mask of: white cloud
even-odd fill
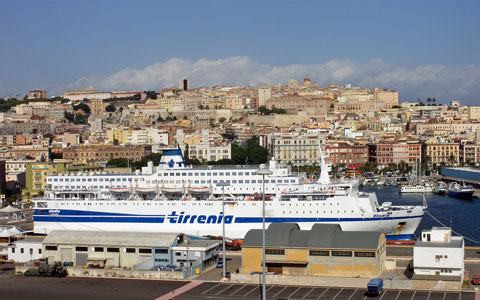
[[[480,85],[480,67],[475,65],[459,67],[449,67],[442,65],[424,65],[413,67],[404,67],[399,65],[389,64],[380,59],[374,59],[366,63],[361,63],[349,60],[333,60],[320,64],[304,65],[298,64],[283,66],[273,66],[259,63],[247,57],[230,57],[222,59],[214,60],[201,59],[195,62],[177,58],[173,58],[165,62],[157,62],[142,69],[126,68],[108,76],[100,78],[92,77],[81,78],[61,89],[75,89],[93,86],[101,90],[128,90],[132,89],[155,90],[176,85],[179,78],[184,77],[189,79],[192,87],[220,85],[232,85],[255,86],[267,84],[285,83],[292,78],[301,81],[307,73],[313,82],[325,86],[331,83],[342,84],[351,83],[355,86],[372,88],[377,87],[394,89],[399,91],[401,100],[414,100],[418,98],[434,97],[442,103],[455,99],[472,104],[478,103],[477,92]]]

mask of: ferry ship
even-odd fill
[[[380,231],[386,233],[389,239],[411,239],[427,208],[426,203],[418,206],[395,206],[390,202],[379,203],[375,193],[365,193],[358,190],[358,181],[330,182],[329,169],[321,150],[321,173],[317,182],[301,174],[291,172],[290,168],[278,167],[273,159],[267,165],[253,166],[187,166],[180,148],[164,151],[159,166],[154,166],[152,162],[133,174],[80,173],[74,174],[61,174],[48,177],[44,197],[34,199],[34,233],[47,234],[54,230],[83,230],[157,232],[181,232],[193,235],[222,235],[222,222],[226,223],[226,236],[233,238],[243,238],[249,229],[262,229],[262,210],[263,190],[265,194],[265,212],[267,225],[274,222],[297,222],[301,229],[310,229],[316,223],[337,223],[346,231]],[[271,175],[255,175],[258,169],[270,169]]]

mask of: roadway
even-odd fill
[[[260,284],[239,284],[207,282],[171,281],[163,281],[97,278],[78,278],[72,277],[60,278],[38,277],[28,277],[13,274],[13,265],[5,264],[0,266],[0,300],[7,299],[39,299],[60,300],[67,299],[71,300],[90,299],[112,300],[149,299],[206,299],[259,299],[260,293]],[[285,286],[278,286],[268,285],[267,290],[267,299],[299,299],[366,300],[365,289]],[[384,294],[375,299],[388,300],[475,300],[475,294],[471,292],[436,292],[387,290]]]

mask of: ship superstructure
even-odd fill
[[[427,206],[394,206],[389,202],[384,202],[380,205],[374,193],[364,193],[358,190],[358,180],[331,183],[328,173],[329,169],[322,155],[320,179],[316,182],[302,174],[292,173],[289,168],[278,167],[273,159],[266,166],[186,166],[181,150],[168,150],[163,153],[159,166],[148,165],[132,174],[112,174],[100,173],[78,174],[63,174],[47,177],[48,188],[43,198],[35,198],[34,229],[35,233],[48,233],[53,230],[98,230],[164,232],[182,232],[195,235],[221,235],[223,219],[226,224],[227,237],[243,238],[248,230],[262,227],[263,176],[254,174],[260,168],[269,168],[273,173],[265,177],[266,211],[266,222],[297,222],[302,229],[309,229],[316,223],[339,223],[343,230],[381,231],[395,239],[410,238],[420,223]],[[226,182],[229,186],[218,186],[219,182]],[[221,213],[223,202],[225,206],[225,214]],[[221,201],[224,194],[225,202]]]

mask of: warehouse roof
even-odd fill
[[[172,233],[122,232],[94,231],[60,231],[56,230],[51,232],[44,240],[44,244],[56,244],[79,245],[94,245],[115,246],[148,247],[169,247],[178,242],[178,237],[183,235],[179,233]]]
[[[266,231],[266,247],[273,247],[302,248],[331,249],[377,249],[380,239],[383,233],[379,232],[351,231],[342,231],[341,227],[337,224],[315,224],[311,230],[301,230],[297,224],[293,223],[272,223]],[[262,247],[262,230],[256,229],[252,229],[246,233],[243,243],[243,247]]]

